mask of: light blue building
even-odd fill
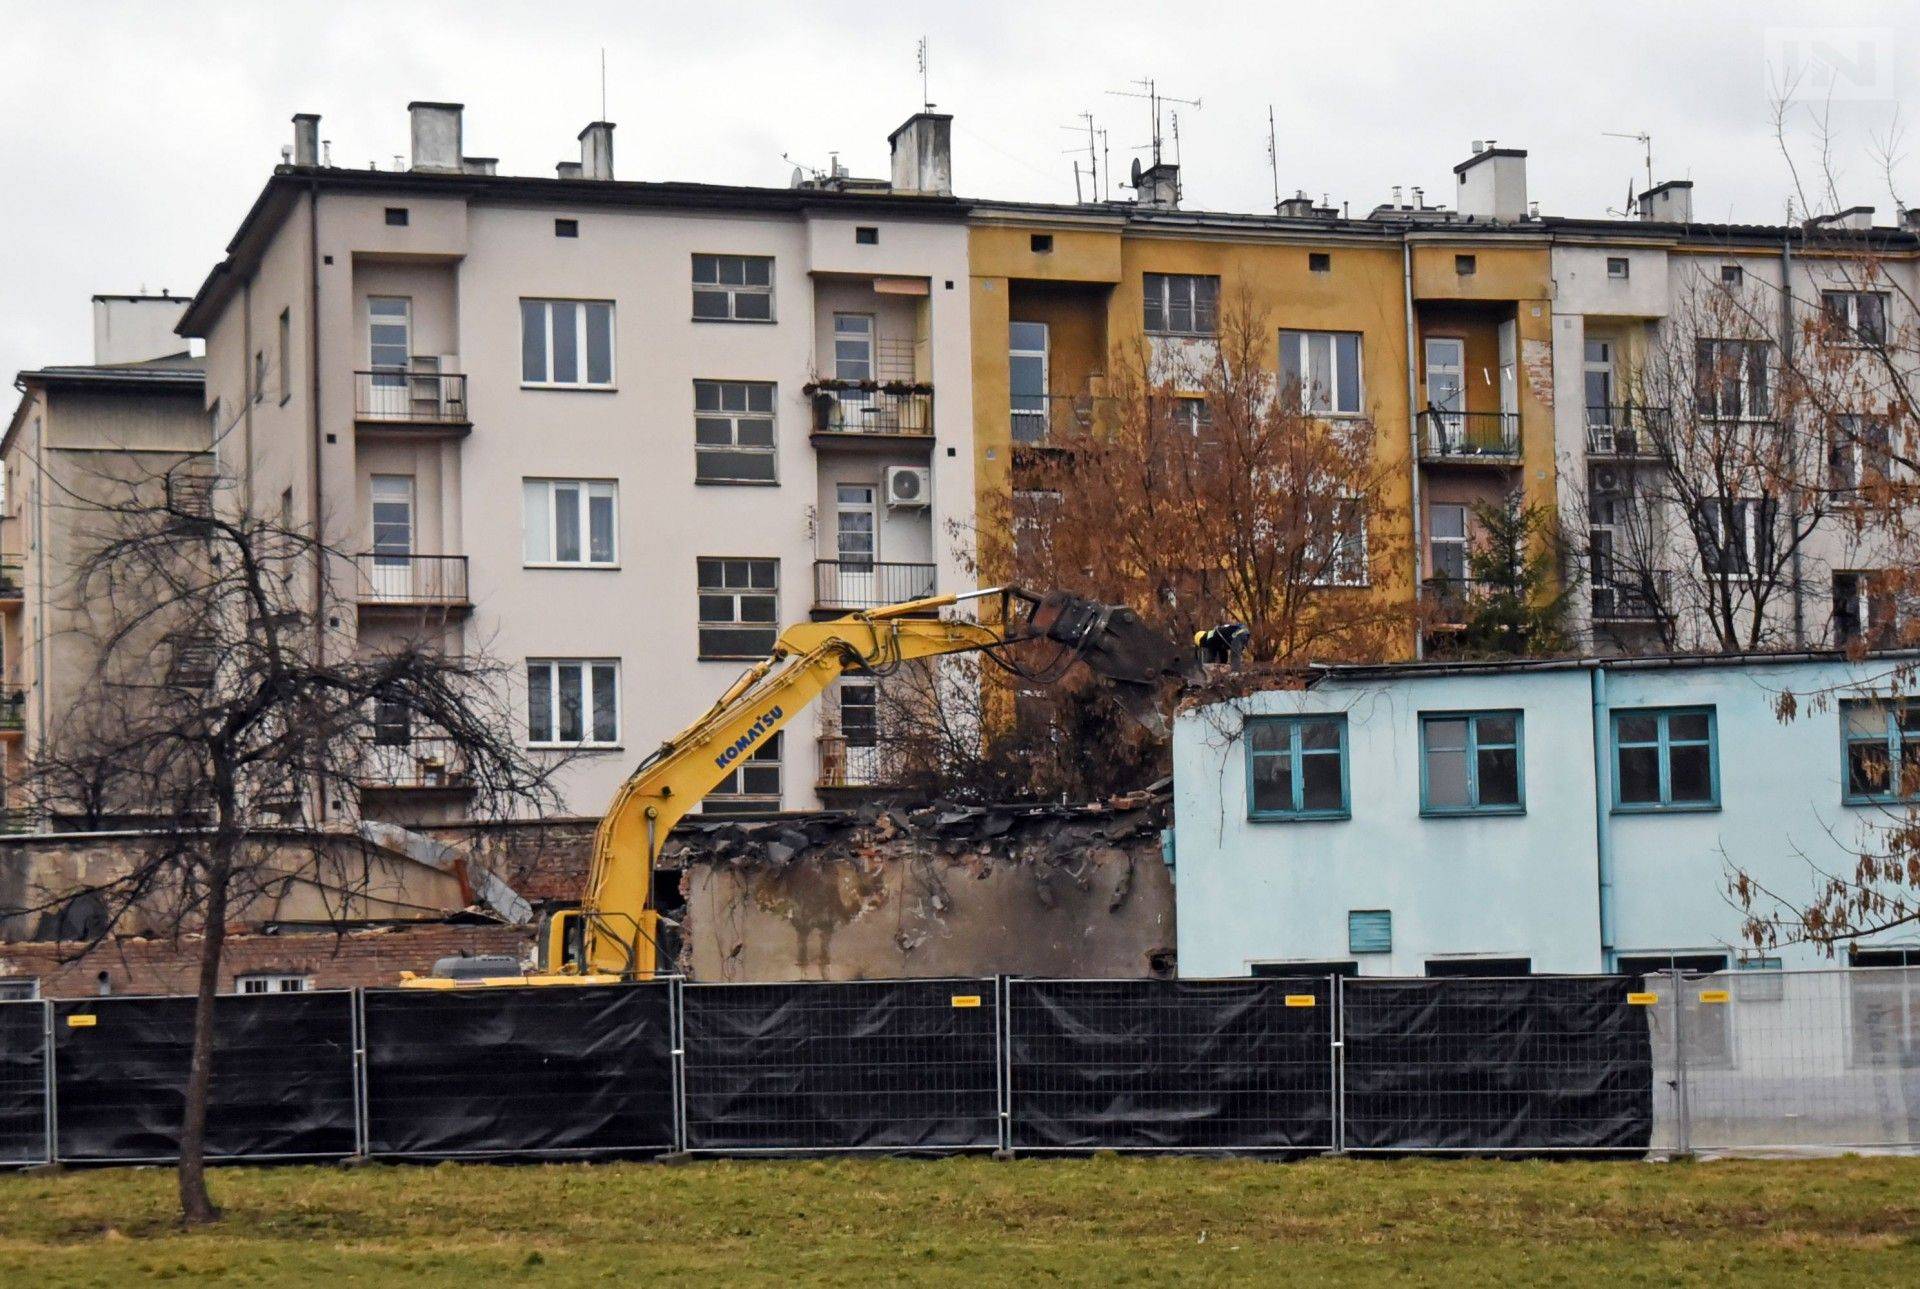
[[[1851,875],[1858,850],[1884,846],[1883,830],[1906,819],[1898,766],[1908,764],[1910,799],[1920,800],[1920,691],[1896,674],[1920,655],[1880,655],[1858,663],[1830,654],[1735,659],[1690,657],[1318,668],[1307,688],[1267,691],[1183,712],[1173,737],[1180,974],[1201,978],[1309,968],[1372,975],[1473,974],[1834,965],[1817,946],[1753,950],[1728,883],[1739,870],[1791,904],[1804,907],[1825,874]],[[1920,926],[1851,949],[1856,964],[1920,964]]]

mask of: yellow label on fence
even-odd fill
[[[1308,994],[1290,994],[1285,996],[1285,1006],[1292,1008],[1313,1008],[1316,1004],[1315,996]]]
[[[1730,992],[1724,989],[1702,990],[1699,995],[1699,1002],[1706,1004],[1724,1004],[1730,1001]]]
[[[1651,992],[1630,992],[1627,996],[1628,1005],[1641,1006],[1648,1006],[1655,1005],[1658,1001],[1658,994]]]
[[[950,1005],[954,1008],[979,1008],[982,1004],[981,995],[952,995]]]
[[[67,1017],[67,1025],[72,1028],[94,1027],[97,1023],[98,1017],[91,1014],[72,1014]]]

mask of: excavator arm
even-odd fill
[[[659,914],[652,901],[652,876],[660,850],[675,824],[748,757],[840,677],[850,672],[884,671],[900,662],[989,649],[1025,640],[1052,639],[1113,684],[1126,707],[1151,723],[1160,719],[1151,698],[1162,676],[1190,674],[1184,654],[1124,607],[1102,605],[1060,592],[1041,598],[1013,587],[925,598],[829,621],[796,624],[782,633],[771,656],[747,670],[699,719],[654,751],[623,784],[597,830],[589,879],[580,908],[553,914],[541,940],[541,970],[604,979],[644,979],[654,972]],[[965,600],[999,599],[999,622],[979,622],[927,616]]]

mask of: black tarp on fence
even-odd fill
[[[372,1155],[451,1156],[661,1152],[676,1144],[671,982],[613,986],[365,991],[362,1011],[366,1040],[367,1151]]]
[[[1343,982],[1344,1092],[1344,1146],[1354,1150],[1424,1151],[1645,1150],[1651,1138],[1653,1109],[1651,1046],[1646,1014],[1627,1002],[1634,983],[1623,977],[1518,977],[1494,979],[1451,978],[1406,980],[1353,979]]]
[[[1020,1149],[1325,1150],[1334,1145],[1333,994],[1329,978],[1197,981],[1013,981],[1007,986],[1011,1144]]]
[[[0,1166],[41,1163],[48,1161],[47,1102],[46,1004],[36,1001],[0,1002]]]
[[[207,1155],[212,1158],[347,1156],[357,1150],[353,995],[345,991],[287,995],[227,995],[215,1004],[214,1059],[208,1118]],[[56,1126],[60,1159],[78,1162],[176,1159],[191,1045],[194,999],[183,997],[129,997],[55,1003]]]
[[[685,986],[683,990],[686,1144],[692,1150],[959,1149],[999,1145],[999,1009],[993,980],[921,980],[915,981]]]

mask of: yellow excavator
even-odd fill
[[[598,984],[651,978],[659,966],[658,912],[652,900],[652,877],[662,847],[675,824],[757,749],[835,681],[846,674],[884,674],[901,662],[978,651],[1019,672],[1007,648],[1023,642],[1048,641],[1060,650],[1042,672],[1056,677],[1077,659],[1108,683],[1124,708],[1149,727],[1162,727],[1155,693],[1164,678],[1191,679],[1194,665],[1189,654],[1146,625],[1132,610],[1060,592],[1037,595],[1014,586],[918,599],[831,620],[792,625],[781,634],[771,655],[742,674],[706,713],[647,757],[622,785],[596,832],[590,874],[580,906],[550,913],[540,933],[531,975],[409,978],[408,985],[439,988],[495,984]],[[939,611],[970,601],[982,602],[982,620],[939,617]]]

